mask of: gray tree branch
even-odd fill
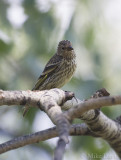
[[[83,120],[88,126],[89,130],[93,132],[93,133],[107,141],[110,145],[116,152],[121,159],[121,131],[120,133],[121,128],[120,121],[114,121],[109,118],[101,112],[99,108],[106,106],[116,105],[117,104],[121,104],[121,96],[109,96],[103,97],[103,94],[102,94],[98,96],[102,96],[100,98],[97,96],[90,99],[86,101],[81,102],[83,101],[78,100],[78,105],[74,100],[73,104],[72,101],[68,102],[64,104],[66,108],[71,107],[71,109],[70,109],[66,112],[64,114],[67,118],[72,119],[77,118],[77,117]],[[109,95],[108,93],[107,95]],[[94,99],[95,98],[97,99]],[[71,105],[72,104],[74,105]]]
[[[61,90],[57,89],[50,89],[52,90],[36,91],[35,92],[29,91],[4,91],[0,90],[0,105],[5,105],[3,104],[12,105],[25,105],[30,106],[32,105],[38,107],[42,110],[45,111],[50,118],[54,124],[56,124],[59,137],[59,141],[58,141],[54,156],[54,160],[58,160],[63,156],[58,157],[57,155],[61,148],[62,152],[61,153],[62,156],[64,154],[65,147],[69,140],[68,140],[70,125],[69,121],[67,120],[65,116],[63,116],[62,111],[60,105],[61,105],[66,101],[73,98],[74,96],[75,95],[71,92],[65,92]],[[60,142],[61,140],[61,144]],[[57,157],[59,158],[56,158]]]
[[[84,120],[84,121],[88,126],[89,131],[92,132],[93,135],[101,137],[106,140],[117,153],[121,159],[121,132],[120,134],[121,127],[119,123],[112,120],[105,116],[99,109],[100,108],[104,106],[109,106],[119,104],[121,104],[121,96],[109,96],[97,98],[95,100],[95,97],[85,101],[76,100],[75,98],[72,99],[73,95],[74,96],[72,92],[65,92],[59,89],[53,89],[48,91],[39,91],[35,92],[29,91],[0,91],[0,105],[13,105],[15,104],[20,105],[24,105],[35,106],[40,108],[47,113],[50,118],[57,126],[57,131],[60,137],[59,141],[62,140],[65,144],[68,142],[68,138],[70,127],[69,121],[73,120],[75,118],[80,118]],[[63,113],[61,109],[69,109],[69,110]],[[60,149],[60,146],[56,147]],[[63,151],[64,149],[66,147],[63,147]]]
[[[35,143],[39,143],[39,142],[47,140],[51,138],[57,137],[58,135],[57,129],[58,128],[54,127],[49,129],[41,131],[35,133],[22,136],[18,137],[4,143],[0,144],[0,154],[15,149],[31,144]],[[88,135],[93,136],[95,136],[88,128],[86,124],[82,123],[84,124],[73,125],[71,126],[70,131],[69,130],[70,135],[74,136],[85,135],[90,136]]]

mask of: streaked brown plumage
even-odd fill
[[[60,41],[58,45],[57,51],[53,57],[49,60],[44,69],[37,82],[32,90],[43,90],[55,88],[60,88],[66,84],[72,77],[75,71],[76,67],[76,56],[73,48],[72,47],[71,42],[67,40],[62,40],[64,41]]]
[[[35,86],[32,90],[42,90],[54,88],[60,88],[66,83],[70,80],[76,68],[76,62],[75,60],[76,56],[71,44],[70,41],[66,40],[64,40],[60,42],[59,43],[56,54],[49,60],[44,69],[44,70],[40,76]]]

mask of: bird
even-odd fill
[[[76,55],[73,47],[72,46],[71,42],[68,40],[63,40],[59,42],[56,53],[55,53],[45,66],[45,67],[42,73],[39,77],[32,91],[39,90],[48,90],[54,88],[60,88],[64,86],[72,77],[75,71],[77,66],[76,61]],[[25,115],[27,111],[27,108],[25,108],[23,115]]]

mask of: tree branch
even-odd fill
[[[55,151],[55,157],[59,157],[57,156],[58,152],[58,148],[59,150],[61,145],[61,149],[64,151],[65,149],[66,144],[68,143],[69,130],[70,124],[68,120],[66,118],[62,113],[61,107],[58,105],[61,105],[66,101],[73,98],[74,96],[75,95],[71,92],[65,92],[61,90],[57,89],[50,89],[52,90],[36,91],[37,92],[29,91],[0,91],[0,101],[1,101],[0,105],[6,104],[9,105],[15,104],[24,105],[31,105],[39,107],[41,110],[45,111],[52,121],[53,123],[57,125],[58,135],[59,133],[59,139],[58,143],[57,148]],[[57,160],[59,158],[53,158]],[[65,153],[63,152],[60,153],[64,154]],[[63,150],[62,147],[62,146],[64,147]],[[60,144],[64,144],[65,145],[63,145]],[[61,143],[60,142],[61,140]]]
[[[52,128],[38,132],[31,134],[26,135],[18,137],[4,143],[0,144],[0,154],[15,149],[31,144],[35,143],[39,143],[40,141],[44,141],[58,136],[57,128],[55,127]],[[83,124],[79,124],[81,125],[72,125],[70,129],[70,135],[76,136],[76,135],[80,136],[78,135],[87,135],[96,136],[88,129],[87,125]]]
[[[105,115],[98,109],[104,106],[114,105],[119,104],[121,104],[121,96],[109,96],[105,97],[97,98],[96,99],[92,98],[86,101],[81,102],[83,101],[73,99],[71,98],[75,95],[71,92],[65,92],[59,89],[54,89],[50,90],[40,91],[35,92],[29,91],[1,91],[0,89],[0,105],[28,105],[32,105],[40,108],[47,113],[50,118],[57,126],[57,130],[59,134],[60,139],[59,143],[62,139],[65,144],[68,142],[69,127],[70,127],[69,121],[73,120],[75,118],[79,118],[83,119],[88,126],[89,130],[91,130],[94,135],[99,136],[106,140],[117,153],[121,159],[121,136],[120,129],[121,127],[119,123],[112,120],[105,116]],[[70,108],[69,110],[62,114],[61,108],[66,109]],[[63,145],[63,152],[65,147],[65,145]],[[59,144],[57,148],[61,148]]]
[[[121,96],[108,96],[110,97],[106,96],[108,97],[102,97],[95,99],[90,99],[86,101],[81,102],[83,101],[78,100],[78,103],[77,104],[74,100],[74,102],[71,101],[64,104],[64,107],[67,108],[69,107],[70,109],[66,112],[63,114],[70,119],[68,120],[72,120],[72,119],[80,117],[80,115],[81,115],[86,112],[92,109],[97,109],[105,106],[109,106],[121,104]],[[70,106],[71,105],[73,106]]]
[[[115,151],[116,151],[120,158],[121,158],[121,134],[120,129],[121,131],[121,125],[117,122],[119,121],[114,121],[107,117],[101,112],[99,108],[106,106],[112,105],[121,104],[121,96],[103,97],[99,98],[94,96],[95,97],[83,102],[81,100],[79,105],[75,102],[73,103],[73,107],[63,114],[70,120],[78,117],[79,118],[83,120],[87,124],[89,129],[94,133],[100,137],[106,140]],[[68,101],[66,104],[65,102],[66,107],[70,106]],[[78,102],[79,104],[79,99]],[[103,96],[102,94],[101,96]],[[94,99],[95,98],[97,99]]]

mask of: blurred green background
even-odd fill
[[[120,81],[121,79],[121,21],[121,1],[107,0],[61,0],[0,0],[0,89],[7,90],[25,90],[32,89],[37,79],[41,73],[46,63],[55,52],[59,41],[65,39],[71,40],[77,56],[77,62],[78,66],[75,74],[71,81],[62,88],[65,90],[73,91],[78,98],[83,99],[89,98],[95,91],[103,87],[105,88],[113,95],[121,93]],[[19,106],[0,106],[0,143],[4,142],[14,137],[42,130],[53,126],[47,115],[36,109],[31,109],[24,119],[22,113],[22,108]],[[107,158],[119,160],[106,142],[98,138],[86,137],[70,137],[70,141],[65,154],[64,160],[74,160],[79,159],[83,160],[94,159],[102,159]],[[45,159],[50,160],[57,141],[57,138],[44,142],[28,146],[15,150],[0,155],[0,160],[8,160],[12,159],[23,160],[36,160]],[[105,114],[113,119],[117,116],[119,116],[121,111],[120,106],[114,106],[112,107],[107,107],[102,110]],[[80,123],[80,120],[75,120],[75,123]]]

